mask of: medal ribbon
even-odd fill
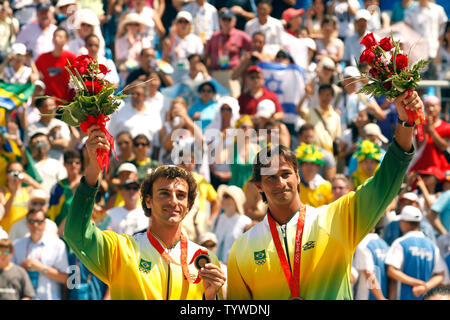
[[[291,292],[291,297],[294,298],[299,297],[299,288],[301,257],[301,246],[304,226],[305,218],[305,213],[306,209],[304,205],[300,209],[297,225],[296,235],[295,240],[294,263],[294,269],[292,273],[281,243],[281,241],[276,227],[276,223],[269,210],[268,211],[268,221],[270,229],[281,265],[282,267]],[[286,254],[290,254],[287,251]]]
[[[153,247],[154,247],[167,263],[169,262],[182,267],[182,269],[184,276],[189,283],[197,284],[201,280],[198,275],[195,281],[191,279],[188,267],[187,260],[187,240],[185,236],[181,233],[180,240],[180,250],[181,248],[180,258],[181,264],[178,263],[168,254],[160,243],[151,232],[149,227],[147,231],[147,235],[149,240]],[[204,253],[204,250],[199,249],[195,254],[191,262],[201,253]]]

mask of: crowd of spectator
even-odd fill
[[[405,33],[394,32],[404,50],[414,50],[418,38],[420,58],[432,60],[422,76],[428,80],[450,80],[450,7],[447,1],[431,0],[148,0],[0,0],[0,82],[14,84],[34,83],[34,92],[27,102],[12,111],[0,108],[0,299],[109,299],[108,287],[83,265],[63,240],[65,221],[75,191],[89,160],[84,145],[86,134],[62,121],[56,110],[60,102],[70,100],[70,77],[64,66],[79,55],[88,54],[109,68],[106,78],[117,91],[128,95],[106,126],[115,139],[117,159],[111,152],[109,170],[102,178],[91,220],[101,229],[131,235],[145,231],[150,223],[142,208],[139,187],[147,172],[161,165],[178,165],[191,172],[198,184],[199,195],[194,206],[183,222],[184,233],[192,240],[214,252],[225,270],[231,246],[238,237],[264,218],[266,205],[255,184],[250,181],[254,156],[264,147],[272,143],[283,144],[296,152],[299,164],[301,202],[314,207],[326,205],[354,190],[375,174],[389,144],[393,143],[397,117],[395,105],[383,97],[369,97],[357,92],[362,82],[357,64],[363,48],[359,41],[370,31],[380,38],[390,34],[390,30],[409,30]],[[425,139],[415,141],[416,152],[400,192],[374,230],[363,240],[355,253],[352,270],[352,281],[355,299],[422,299],[431,288],[450,285],[450,157],[449,88],[443,88],[440,95],[432,88],[418,89],[424,103],[427,122],[424,126]],[[267,74],[267,66],[279,71],[297,72],[301,81],[288,84],[281,91],[272,85],[275,80]],[[284,94],[290,90],[297,95],[287,103]]]

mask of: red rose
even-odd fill
[[[383,50],[387,51],[391,50],[394,47],[391,41],[390,37],[386,37],[380,40],[380,45]]]
[[[360,63],[365,63],[369,64],[369,65],[373,63],[373,62],[376,58],[376,55],[369,49],[367,49],[363,51],[360,57]]]
[[[84,83],[90,94],[94,95],[98,93],[102,90],[103,86],[103,85],[102,81],[96,80],[95,81],[86,80]]]
[[[82,55],[77,57],[76,57],[70,67],[69,67],[74,75],[76,75],[76,71],[74,70],[78,70],[79,75],[83,75],[87,73],[88,69],[88,64],[92,62],[93,60],[93,58],[88,55]]]
[[[408,59],[406,55],[400,54],[396,56],[396,68],[400,70],[401,70],[407,67],[408,65]]]
[[[378,73],[376,69],[375,68],[371,68],[369,71],[369,72],[373,78],[377,79],[378,77]]]
[[[386,82],[383,84],[386,89],[389,90],[392,88],[392,81],[387,81],[389,82]]]
[[[362,44],[367,48],[365,49],[369,49],[378,44],[374,37],[373,33],[369,33],[361,40],[360,44]]]

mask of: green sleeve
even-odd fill
[[[95,188],[87,185],[83,176],[72,201],[66,221],[64,233],[64,238],[76,255],[85,265],[92,272],[104,282],[108,285],[111,274],[111,264],[112,258],[115,253],[117,238],[112,232],[102,232],[91,219],[96,194],[99,184]]]
[[[364,184],[358,187],[356,191],[354,204],[355,208],[356,238],[355,248],[360,241],[373,229],[383,215],[387,207],[398,194],[402,184],[410,162],[414,154],[414,147],[408,152],[403,151],[394,140],[389,147],[381,164],[373,177],[369,178]]]

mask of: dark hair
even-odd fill
[[[34,103],[37,108],[41,107],[46,100],[51,99],[53,98],[50,97],[45,96],[41,97],[37,97],[34,102]]]
[[[24,168],[24,166],[21,162],[17,161],[13,161],[8,163],[6,168],[6,172],[8,172],[8,171],[13,164],[20,164],[23,170]]]
[[[262,178],[261,174],[262,168],[268,168],[270,165],[270,163],[274,156],[283,156],[286,161],[290,163],[296,173],[298,173],[298,163],[297,158],[294,152],[289,148],[283,145],[270,145],[261,150],[255,157],[254,160],[252,176],[251,175],[250,181],[254,183],[260,183]],[[267,202],[267,198],[263,192],[260,193],[264,202]],[[298,185],[298,192],[300,192],[300,185]]]
[[[36,133],[30,137],[29,143],[30,142],[31,144],[31,140],[32,141],[36,138],[41,136],[45,136],[48,140],[48,136],[44,133],[40,132],[38,132]]]
[[[29,209],[26,215],[26,217],[27,219],[29,215],[41,212],[43,213],[44,219],[46,218],[46,214],[44,210],[40,209]]]
[[[445,37],[445,34],[448,32],[450,32],[450,21],[449,19],[446,23],[444,30],[443,37],[443,43],[445,48],[447,48],[449,44]]]
[[[142,139],[146,141],[146,143],[150,145],[151,143],[148,137],[144,134],[140,134],[136,135],[133,139],[133,143],[136,143],[137,141]]]
[[[198,57],[202,63],[205,63],[204,57],[201,55],[197,53],[195,53],[188,55],[188,58],[187,58],[189,62],[193,59],[193,58]]]
[[[332,85],[330,84],[321,84],[319,87],[318,91],[319,95],[321,91],[325,90],[329,90],[331,91],[333,96],[335,95],[334,89]]]
[[[86,42],[91,38],[95,38],[99,40],[100,42],[100,39],[96,34],[92,33],[88,35],[87,35],[85,39],[85,43]]]
[[[338,25],[338,21],[336,17],[332,15],[327,15],[329,14],[325,15],[322,21],[321,26],[322,26],[327,23],[333,23],[336,28]]]
[[[208,85],[209,86],[212,88],[214,95],[217,92],[216,89],[215,85],[210,81],[206,81],[208,82],[205,82],[199,85],[198,90],[199,93],[203,88],[204,87]]]
[[[159,166],[146,176],[141,185],[140,194],[141,192],[141,199],[142,207],[146,216],[151,217],[151,209],[146,206],[145,197],[148,195],[153,198],[153,185],[155,181],[159,178],[166,178],[171,180],[176,178],[180,178],[186,181],[188,185],[188,209],[190,210],[193,205],[197,195],[197,183],[192,174],[180,167],[173,165],[167,166]]]
[[[54,31],[53,36],[56,32],[61,31],[63,31],[65,34],[66,38],[69,38],[69,36],[68,32],[65,28],[61,27],[59,27]]]
[[[310,123],[305,123],[305,124],[301,126],[298,132],[298,135],[302,135],[303,133],[304,132],[310,130],[314,130],[314,126]]]
[[[10,239],[6,238],[2,238],[4,239],[0,239],[0,248],[5,248],[10,250],[10,253],[12,253],[14,252],[14,248],[13,243]]]
[[[129,137],[130,140],[133,140],[133,138],[130,132],[128,131],[122,131],[118,133],[116,137],[117,138],[124,135],[125,136]]]
[[[272,7],[272,0],[256,0],[258,1],[254,1],[256,2],[256,6],[258,6],[260,4],[267,4]]]
[[[428,292],[427,291],[423,297],[423,300],[428,300],[432,297],[437,295],[441,295],[446,296],[449,298],[448,300],[450,300],[450,288],[449,286],[438,286],[431,289]]]
[[[63,154],[63,161],[66,162],[71,159],[80,159],[81,161],[81,156],[79,151],[74,149],[67,149],[69,150],[65,150]]]
[[[252,34],[252,39],[256,36],[254,35],[259,35],[264,37],[265,40],[266,38],[265,32],[264,34],[262,31],[257,31]]]

